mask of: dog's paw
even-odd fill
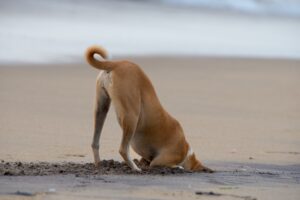
[[[179,165],[175,165],[170,168],[177,169],[184,170],[184,167]]]
[[[142,171],[137,165],[133,164],[131,165],[130,166],[131,170],[135,172],[141,172]]]
[[[139,172],[143,171],[138,167],[135,167],[131,169],[134,171]]]
[[[96,168],[100,168],[100,164],[101,166],[100,161],[99,161],[94,163]]]

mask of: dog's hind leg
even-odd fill
[[[174,154],[174,152],[162,152],[154,158],[151,162],[150,164],[150,168],[157,166],[165,166],[173,168],[178,166],[177,165],[181,160],[181,156]]]
[[[110,106],[111,100],[108,94],[104,88],[102,83],[103,81],[103,75],[101,78],[101,76],[97,79],[96,90],[96,100],[94,118],[94,133],[92,143],[92,147],[94,158],[95,165],[98,167],[100,163],[99,148],[99,142],[104,122]]]

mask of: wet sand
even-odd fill
[[[32,175],[12,176],[17,174],[1,176],[0,181],[1,186],[0,189],[1,199],[23,199],[26,197],[48,199],[200,199],[221,199],[238,199],[245,200],[268,199],[298,199],[299,195],[300,165],[281,165],[233,163],[224,163],[212,164],[213,167],[218,168],[217,172],[211,174],[203,173],[191,173],[180,171],[173,173],[165,173],[161,174],[161,169],[152,171],[152,173],[133,173],[124,165],[119,169],[104,166],[104,170],[109,173],[102,173],[103,170],[98,171],[91,163],[86,164],[66,163],[28,163],[26,164],[22,163],[22,168],[33,166],[29,171],[38,171],[47,167],[59,169],[65,169],[66,171],[61,172],[57,169],[55,173],[47,174]],[[15,169],[19,167],[20,163],[14,163]]]
[[[89,198],[108,199],[206,199],[206,197],[228,199],[292,199],[299,198],[300,148],[300,62],[296,60],[278,60],[203,58],[129,58],[141,65],[152,81],[163,105],[171,114],[181,122],[187,138],[197,155],[203,163],[218,171],[212,174],[171,173],[165,176],[149,173],[141,175],[122,173],[103,174],[93,171],[92,156],[90,145],[92,137],[95,79],[98,72],[85,64],[11,65],[0,65],[0,158],[4,163],[10,163],[15,170],[19,162],[25,166],[32,164],[35,170],[41,169],[44,161],[52,167],[56,165],[68,170],[61,174],[57,170],[50,175],[43,174],[20,176],[0,176],[0,199],[22,199],[27,193],[35,198],[52,199],[85,199]],[[121,133],[112,107],[106,121],[100,143],[100,153],[101,159],[121,161],[118,151]],[[82,168],[87,175],[78,177],[72,169],[73,164],[75,171]]]

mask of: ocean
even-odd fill
[[[283,16],[296,17],[300,17],[300,0],[161,0],[162,3],[173,5],[189,7],[200,7],[208,9],[219,10],[229,10],[237,12],[250,14],[257,15],[274,15]]]
[[[293,0],[239,0],[156,0],[113,0],[109,1],[99,0],[88,0],[84,1],[74,0],[11,0],[9,1],[0,1],[0,62],[9,63],[83,62],[83,55],[86,48],[91,45],[96,44],[104,46],[113,57],[140,56],[198,56],[231,57],[278,58],[291,59],[300,59],[300,28],[299,1]]]

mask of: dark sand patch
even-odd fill
[[[64,154],[64,156],[69,157],[85,157],[85,155],[81,154]]]
[[[195,192],[196,195],[205,196],[210,196],[214,197],[213,196],[217,197],[224,196],[240,199],[247,200],[257,200],[257,198],[250,196],[245,196],[230,194],[226,194],[218,193],[210,191],[211,192],[208,192],[199,191]]]
[[[285,154],[296,155],[300,155],[300,152],[295,152],[287,151],[289,152],[281,151],[266,151],[266,153],[273,154]]]
[[[39,176],[58,175],[62,175],[73,174],[76,176],[101,175],[133,174],[148,175],[168,175],[175,174],[192,173],[179,168],[156,167],[151,169],[147,166],[135,160],[136,164],[143,170],[139,172],[134,171],[123,162],[120,162],[112,160],[102,160],[99,168],[95,167],[94,163],[80,163],[66,162],[60,163],[38,162],[28,162],[30,163],[22,162],[9,162],[1,161],[0,166],[0,175],[9,176]]]

